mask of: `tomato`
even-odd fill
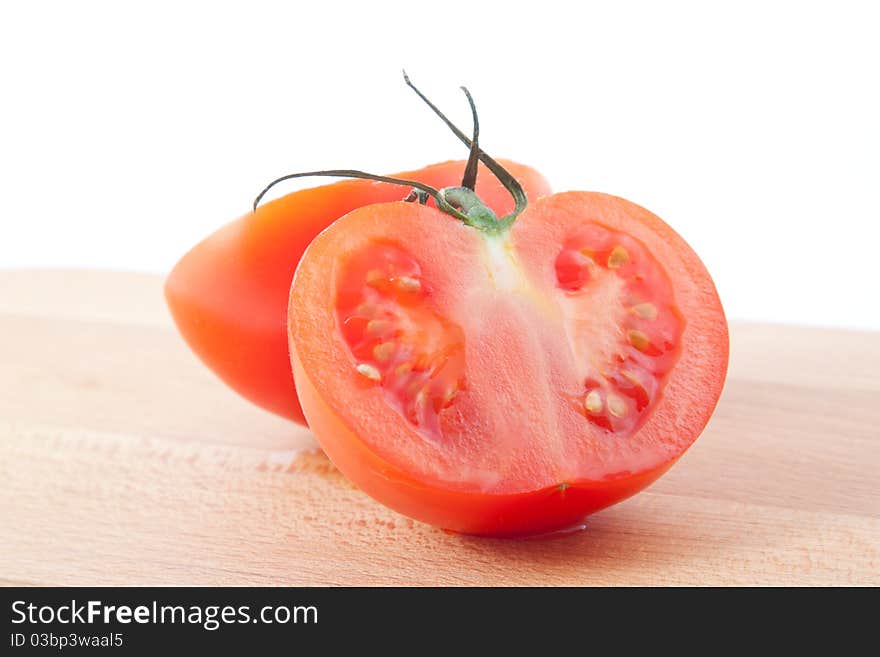
[[[292,193],[266,204],[227,225],[197,245],[179,261],[165,282],[165,295],[176,325],[194,352],[230,387],[260,406],[298,422],[304,422],[291,373],[286,331],[288,296],[293,273],[306,246],[335,219],[360,206],[401,199],[408,191],[395,185],[365,180],[348,180]],[[460,182],[465,161],[451,161],[398,175],[442,188]],[[513,201],[498,181],[483,171],[476,189],[490,206],[503,213],[513,207]],[[504,162],[532,199],[550,193],[549,184],[536,170],[511,162]]]
[[[434,207],[391,202],[360,208],[336,221],[310,243],[297,269],[289,297],[288,331],[294,377],[307,422],[331,460],[352,482],[379,501],[415,519],[458,532],[504,536],[548,532],[577,524],[587,515],[637,493],[668,469],[702,432],[720,396],[728,361],[728,326],[713,283],[700,259],[679,235],[652,213],[622,198],[591,192],[570,192],[536,199],[511,223],[460,222]]]

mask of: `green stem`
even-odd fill
[[[446,124],[460,140],[471,148],[461,186],[438,189],[417,181],[378,175],[352,169],[339,169],[294,173],[279,177],[268,184],[258,195],[252,204],[254,212],[268,191],[281,182],[297,178],[317,176],[338,177],[365,179],[410,187],[412,191],[406,200],[419,200],[422,204],[428,196],[432,197],[440,210],[485,233],[499,233],[507,230],[527,205],[527,198],[521,186],[509,172],[478,147],[479,125],[475,104],[468,90],[462,87],[472,111],[474,127],[473,139],[469,139],[429,100],[415,87],[404,72],[404,80]],[[514,211],[500,218],[473,192],[476,181],[478,159],[483,162],[511,194],[515,202]]]
[[[515,207],[512,213],[504,217],[500,220],[512,224],[515,219],[527,206],[527,198],[524,191],[518,181],[501,165],[482,150],[480,150],[479,158],[504,186],[513,197],[515,202]],[[403,71],[405,83],[420,97],[461,141],[470,148],[472,141],[439,110],[411,81],[407,74]]]
[[[256,210],[259,204],[267,193],[275,186],[280,183],[288,180],[305,177],[337,177],[367,179],[396,184],[403,185],[420,190],[436,198],[440,191],[421,182],[372,174],[358,170],[348,169],[335,169],[288,174],[275,179],[266,186],[257,196],[253,202],[252,209]]]
[[[478,172],[480,149],[478,144],[479,134],[479,122],[475,104],[471,95],[467,88],[463,86],[461,88],[465,94],[471,109],[473,125],[473,134],[470,146],[470,152],[464,174],[462,180],[461,187],[474,191]]]
[[[447,189],[459,189],[457,188],[448,188],[441,190],[420,182],[411,180],[378,175],[351,169],[335,169],[287,174],[276,179],[267,185],[254,200],[252,208],[256,210],[260,202],[268,191],[278,184],[287,180],[306,177],[337,177],[365,179],[410,187],[429,195],[434,198],[438,208],[447,213],[470,225],[474,225],[468,215],[459,211],[454,205],[447,201],[445,193]]]

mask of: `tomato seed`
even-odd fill
[[[378,306],[374,303],[366,302],[362,303],[356,307],[355,312],[358,315],[369,318],[374,317],[378,311]]]
[[[368,322],[365,330],[368,336],[379,337],[387,333],[390,327],[390,323],[385,320],[374,319]]]
[[[396,281],[399,288],[405,291],[412,292],[419,291],[421,288],[421,284],[418,279],[408,276],[400,276]]]
[[[377,345],[373,348],[373,355],[376,360],[381,363],[389,362],[394,353],[395,347],[393,343],[389,342],[384,342]]]
[[[376,287],[387,281],[386,275],[380,270],[376,269],[372,269],[367,272],[366,277],[366,283],[372,287]]]
[[[634,347],[640,351],[645,352],[650,348],[650,340],[646,334],[642,331],[633,329],[628,331],[627,336],[630,343]]]
[[[651,303],[645,302],[634,305],[632,308],[634,314],[643,319],[653,320],[656,319],[658,312],[656,306]]]
[[[591,413],[599,413],[603,407],[603,403],[600,395],[597,390],[593,390],[585,397],[584,405],[586,410]]]
[[[609,394],[607,399],[608,409],[612,416],[620,418],[626,415],[627,411],[627,407],[624,400],[616,395]]]
[[[626,249],[621,246],[616,246],[611,252],[606,263],[608,267],[614,269],[618,268],[626,264],[629,260],[629,255]]]
[[[621,371],[621,376],[630,384],[628,388],[622,390],[622,392],[636,401],[637,409],[640,410],[647,406],[650,402],[649,394],[643,382],[635,375],[627,370]]]
[[[363,376],[371,380],[376,381],[381,381],[381,375],[379,371],[375,366],[365,363],[359,363],[356,367],[357,372]]]

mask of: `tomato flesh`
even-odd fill
[[[289,322],[291,361],[308,423],[332,460],[357,486],[398,511],[445,528],[476,534],[514,535],[559,529],[640,490],[667,469],[699,435],[720,395],[727,363],[727,326],[711,280],[696,255],[660,219],[624,200],[597,194],[575,193],[549,197],[531,204],[506,235],[488,236],[432,208],[397,203],[372,206],[347,215],[321,234],[305,253],[291,288]]]
[[[668,278],[646,248],[632,237],[586,222],[569,236],[555,261],[557,279],[565,297],[557,300],[564,316],[563,326],[574,361],[581,366],[584,393],[577,402],[588,421],[623,439],[635,431],[662,392],[663,379],[677,358],[681,325]],[[341,254],[345,262],[336,297],[337,320],[359,375],[382,386],[387,402],[410,421],[428,440],[443,440],[439,416],[465,387],[465,334],[460,325],[443,317],[429,306],[430,282],[424,280],[418,260],[402,247],[385,241],[367,245],[355,254]]]

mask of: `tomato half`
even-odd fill
[[[401,199],[408,191],[398,186],[365,180],[348,180],[295,192],[264,205],[217,231],[192,249],[176,265],[165,283],[166,299],[178,329],[194,352],[229,386],[261,407],[301,423],[305,422],[294,386],[287,344],[288,297],[293,273],[306,247],[321,230],[346,213],[362,206]],[[466,162],[450,161],[395,175],[442,188],[460,183]],[[476,190],[490,207],[503,214],[514,206],[507,190],[482,167]],[[519,180],[531,200],[550,193],[548,182],[535,169],[504,160],[503,164]]]
[[[377,500],[413,518],[458,532],[489,535],[518,535],[563,529],[647,486],[673,464],[701,433],[720,396],[727,368],[728,336],[724,314],[709,273],[685,241],[655,215],[624,199],[598,193],[570,192],[533,201],[506,232],[492,235],[458,221],[434,208],[402,203],[374,205],[354,211],[333,224],[310,244],[298,267],[290,293],[289,331],[291,363],[306,419],[329,457],[350,480]]]

